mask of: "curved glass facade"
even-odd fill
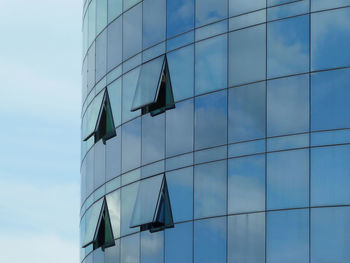
[[[127,0],[89,0],[84,2],[83,22],[81,202],[81,262],[90,263],[227,263],[241,262],[268,263],[310,262],[315,263],[346,263],[350,259],[350,2],[345,0]]]

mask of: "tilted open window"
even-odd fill
[[[172,88],[170,75],[167,60],[166,55],[164,55],[142,65],[136,89],[131,110],[131,111],[135,111],[141,109],[143,114],[150,113],[152,117],[160,114],[169,109],[175,108],[174,99]]]
[[[105,248],[110,247],[115,245],[113,233],[107,204],[105,197],[96,203],[95,203],[92,209],[90,217],[88,221],[84,242],[82,247],[84,248],[92,244],[94,249],[101,247],[103,251]]]
[[[131,220],[130,228],[139,227],[141,231],[149,230],[151,233],[163,230],[166,228],[170,228],[173,227],[173,219],[166,179],[164,175],[160,175],[153,177],[140,181],[138,193]]]
[[[96,121],[94,126],[89,125],[91,126],[89,127],[94,127],[87,132],[87,136],[84,139],[84,141],[87,141],[90,137],[94,136],[94,139],[95,143],[101,139],[102,139],[104,144],[108,139],[109,139],[115,136],[116,136],[115,128],[112,111],[108,93],[106,89],[103,96],[98,114],[96,119],[91,119],[88,121]]]

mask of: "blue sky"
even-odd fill
[[[80,154],[80,124],[81,86],[80,79],[81,51],[81,11],[82,1],[62,0],[0,0],[0,118],[1,122],[0,137],[0,262],[22,263],[61,262],[78,262],[79,255],[78,234],[80,196],[79,192],[80,182],[79,166]]]

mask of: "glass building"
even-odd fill
[[[350,256],[350,2],[345,0],[85,0],[83,10],[82,119],[81,194],[81,263],[243,263],[349,263]]]

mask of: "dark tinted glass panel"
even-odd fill
[[[297,262],[304,263],[309,263],[309,210],[291,210],[289,211],[285,211],[271,212],[267,213],[267,262],[270,263],[278,263],[282,262],[291,263]]]
[[[339,146],[316,148],[311,150],[311,206],[332,205],[342,205],[350,203],[350,164],[349,160],[350,152],[350,148],[349,144],[344,146]]]
[[[180,221],[184,221],[192,219],[193,215],[193,167],[191,167],[169,172],[166,175],[167,183],[171,204],[174,221],[175,223]]]
[[[153,117],[149,114],[142,116],[142,164],[145,164],[159,160],[164,158],[165,152],[165,114],[163,114]]]
[[[227,161],[220,161],[196,166],[194,170],[194,217],[199,218],[222,215],[226,214],[227,182]]]
[[[258,213],[256,214],[252,214],[233,216],[228,217],[228,262],[244,262],[265,263],[265,213]]]
[[[350,8],[345,8],[336,10],[312,14],[311,19],[311,36],[312,70],[316,70],[337,67],[350,66],[350,52],[348,52],[348,48],[350,45]]]
[[[195,91],[196,95],[205,93],[214,90],[223,89],[227,87],[227,38],[226,34],[221,36],[202,41],[196,44],[196,54],[195,84]]]
[[[198,149],[210,147],[227,143],[227,91],[223,91],[201,96],[196,98],[195,103],[195,148]]]
[[[265,82],[254,84],[247,86],[239,87],[230,89],[228,93],[229,98],[228,99],[228,131],[229,143],[261,138],[265,137],[265,131],[266,115],[265,111],[266,91]]]
[[[265,209],[265,155],[257,155],[255,156],[230,159],[228,162],[228,214],[256,211],[261,211]]]
[[[107,56],[107,30],[104,30],[98,37],[96,40],[96,82],[97,82],[106,74],[107,60],[106,54]]]
[[[266,26],[264,25],[257,26],[233,32],[229,34],[229,86],[233,86],[265,79],[266,71]]]
[[[140,249],[138,249],[140,245],[140,234],[133,234],[135,235],[128,236],[121,239],[121,263],[139,263],[140,261]]]
[[[140,4],[128,11],[123,15],[123,58],[126,59],[132,56],[141,51],[142,47],[142,5]]]
[[[193,96],[194,84],[194,45],[188,46],[175,51],[167,54],[167,56],[171,82],[174,95],[174,100],[177,101],[188,98]],[[175,0],[171,2],[176,2]]]
[[[179,0],[175,1],[171,0],[167,0],[167,39],[178,34],[188,31],[194,27],[194,0]]]
[[[140,166],[141,152],[141,120],[142,119],[138,118],[122,126],[122,171],[124,172]]]
[[[122,62],[122,18],[120,17],[108,26],[108,37],[107,58],[107,70],[109,71]]]
[[[174,228],[165,230],[165,263],[192,263],[192,259],[193,257],[192,253],[193,249],[193,226],[192,222],[188,222],[190,223],[176,224]]]
[[[193,108],[193,99],[186,101],[176,104],[175,109],[166,112],[166,155],[169,156],[177,155],[183,153],[189,152],[193,150],[193,118],[194,113]]]
[[[290,134],[302,132],[307,132],[309,129],[309,79],[308,75],[298,76],[268,81],[267,88],[267,128],[268,136],[273,136],[285,134]]]
[[[243,0],[229,0],[229,17],[245,13],[264,8],[266,7],[266,0],[249,0],[251,1]]]
[[[143,47],[144,49],[165,40],[166,28],[166,0],[144,0],[143,3]]]
[[[316,73],[311,75],[311,112],[312,116],[311,121],[311,127],[313,131],[318,130],[323,130],[343,128],[350,128],[350,119],[348,116],[350,112],[350,88],[349,90],[350,82],[350,69],[343,69],[345,70],[340,70]]]
[[[296,151],[291,151],[271,153],[267,155],[267,209],[278,209],[302,207],[308,206],[309,202],[309,150],[294,150]]]
[[[306,72],[309,70],[309,16],[298,17],[269,23],[267,28],[268,36],[268,77],[270,78]]]
[[[337,207],[335,208],[319,208],[311,210],[311,263],[326,263],[330,262],[343,263],[348,263],[350,256],[350,252],[349,248],[350,242],[349,238],[350,220],[350,207]]]
[[[194,222],[194,263],[213,263],[211,262],[219,263],[226,263],[226,217],[217,218],[197,221]]]
[[[196,27],[202,26],[206,24],[211,23],[218,20],[226,18],[228,14],[227,13],[227,5],[228,7],[227,1],[229,0],[197,0],[196,3],[196,8],[195,12],[196,16]]]

